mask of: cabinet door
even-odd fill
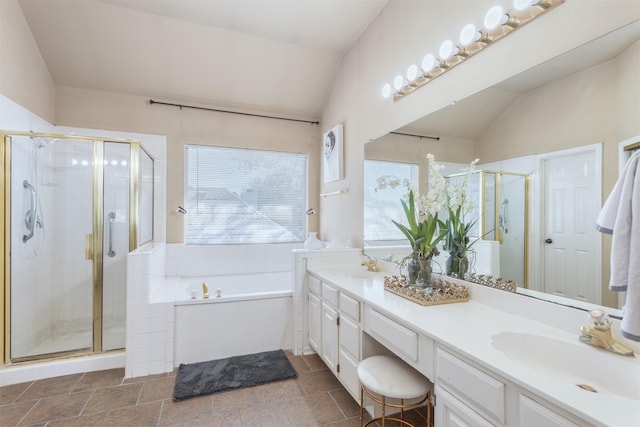
[[[354,360],[360,360],[360,328],[358,324],[352,321],[341,312],[340,314],[339,335],[339,339],[341,351],[347,351]]]
[[[322,329],[321,333],[322,339],[321,352],[322,358],[330,370],[336,373],[337,371],[336,367],[338,362],[338,327],[337,323],[338,313],[336,309],[323,302],[322,305]]]
[[[347,390],[356,401],[359,401],[360,385],[357,373],[358,362],[347,352],[341,346],[339,353],[339,365],[340,369],[339,373],[339,377],[346,390]],[[344,319],[345,318],[341,318],[341,324]]]
[[[309,317],[309,328],[308,337],[310,346],[315,350],[317,354],[321,355],[321,324],[322,320],[321,301],[315,294],[309,293],[309,305],[308,309]]]
[[[439,427],[489,427],[493,425],[483,418],[451,394],[441,387],[436,385],[435,392],[436,396],[435,425]]]

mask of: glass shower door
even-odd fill
[[[92,141],[17,136],[12,138],[11,151],[11,263],[10,267],[11,281],[10,297],[11,303],[11,359],[35,358],[41,355],[93,349],[93,261],[86,258],[87,240],[93,233],[93,166],[94,150]]]
[[[130,217],[130,144],[124,143],[104,142],[104,164],[103,241],[102,329],[102,351],[125,348],[126,278],[126,256],[130,249],[130,229],[129,225]]]

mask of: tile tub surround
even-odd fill
[[[293,356],[290,351],[286,354],[299,375],[296,379],[191,399],[183,402],[174,402],[172,396],[175,379],[175,372],[136,379],[123,379],[123,368],[76,374],[0,387],[0,426],[37,425],[57,426],[118,425],[152,426],[193,425],[224,426],[278,426],[282,425],[344,427],[359,426],[359,407],[317,356]],[[422,425],[425,421],[421,414],[417,412],[408,415]]]
[[[143,246],[127,256],[127,331],[125,377],[131,378],[171,372],[178,362],[175,349],[176,311],[173,300],[156,299],[158,287],[164,287],[164,281],[182,277],[246,274],[265,272],[292,272],[292,250],[302,244],[254,245],[210,245],[194,246],[179,244],[154,243]],[[209,288],[210,293],[215,292],[215,288]],[[225,358],[235,354],[225,354]]]

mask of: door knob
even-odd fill
[[[551,238],[547,238],[546,240],[545,238],[545,243],[550,244],[553,242]]]

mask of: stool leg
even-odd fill
[[[427,427],[432,427],[432,416],[431,399],[431,391],[428,391],[427,398]]]
[[[360,391],[360,427],[363,427],[364,421],[364,417],[363,419],[364,413],[364,390],[363,386],[361,386]]]
[[[404,420],[404,399],[401,399],[401,404],[400,419],[403,420]]]
[[[382,420],[382,427],[385,427],[385,412],[386,402],[386,398],[383,394],[382,399],[382,408],[381,412]]]

